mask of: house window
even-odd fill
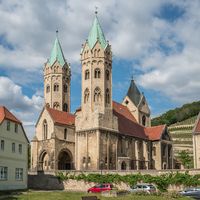
[[[4,140],[1,140],[1,147],[0,147],[2,151],[4,151],[4,147],[5,143]]]
[[[15,153],[15,143],[12,143],[12,152]]]
[[[67,129],[65,127],[64,132],[64,140],[68,139],[67,138]]]
[[[106,70],[106,80],[109,80],[110,75],[109,70]]]
[[[0,180],[7,180],[7,179],[8,173],[7,175],[8,171],[8,168],[6,167],[0,166]]]
[[[10,131],[10,121],[7,121],[7,131]]]
[[[99,68],[96,68],[94,74],[95,79],[96,78],[100,78],[100,75],[101,73]]]
[[[100,88],[97,87],[94,91],[94,102],[99,102],[101,99],[101,92]]]
[[[59,85],[60,84],[56,83],[54,85],[54,91],[57,92],[59,91]]]
[[[19,153],[22,154],[22,144],[19,144]]]
[[[18,124],[15,124],[15,133],[18,133]]]
[[[21,181],[19,180],[23,180],[23,168],[16,168],[15,171],[15,179]]]
[[[88,102],[89,98],[89,90],[90,89],[86,88],[84,94],[84,103]]]
[[[106,104],[110,104],[110,94],[109,89],[106,89],[106,93],[105,98]]]
[[[67,85],[66,83],[64,86],[63,84],[63,90],[66,94],[68,89]]]
[[[86,70],[85,73],[85,80],[89,79],[90,74],[89,70]]]
[[[46,87],[46,93],[49,93],[50,91],[50,86],[48,84]]]
[[[48,129],[48,125],[46,120],[44,120],[43,125],[43,139],[46,140],[47,138]]]

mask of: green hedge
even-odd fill
[[[183,185],[188,187],[189,186],[195,186],[200,185],[200,174],[196,175],[191,175],[187,172],[183,173],[171,173],[160,175],[154,176],[147,174],[143,175],[139,173],[137,174],[122,175],[116,174],[107,174],[103,175],[99,174],[92,174],[92,173],[87,175],[83,173],[76,175],[68,173],[65,174],[61,172],[58,172],[57,175],[58,179],[63,181],[64,180],[72,179],[77,181],[82,180],[86,182],[105,183],[113,183],[117,184],[123,182],[131,186],[137,183],[142,182],[147,183],[151,183],[155,184],[160,191],[166,191],[169,185]]]

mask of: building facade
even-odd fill
[[[7,108],[0,106],[0,190],[6,190],[27,189],[27,179],[28,159],[28,140],[25,133],[21,122],[10,112],[9,112]]]
[[[138,89],[134,81],[132,80],[126,96],[121,104],[112,100],[112,53],[111,46],[105,37],[97,16],[96,14],[88,38],[82,46],[81,53],[82,88],[81,93],[81,106],[76,111],[74,115],[70,114],[68,108],[66,111],[64,104],[70,105],[70,79],[71,75],[69,66],[66,62],[58,39],[57,37],[52,51],[51,56],[44,68],[44,88],[45,106],[40,116],[36,125],[36,134],[32,142],[32,170],[50,170],[65,169],[88,170],[94,170],[105,169],[109,170],[146,169],[167,169],[172,168],[172,143],[166,126],[151,127],[150,110],[144,95]],[[68,89],[66,93],[63,92],[65,83]],[[66,140],[66,131],[69,136]],[[54,70],[55,66],[58,71]]]
[[[200,167],[200,112],[198,116],[199,117],[197,117],[193,131],[193,151],[194,163],[194,167],[195,169],[199,169]]]

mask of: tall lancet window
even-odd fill
[[[110,104],[110,94],[109,89],[106,89],[105,100],[106,104]]]
[[[142,117],[142,125],[145,126],[146,126],[146,116],[144,114]]]
[[[86,88],[84,94],[84,103],[87,103],[89,99],[89,90],[90,89]]]
[[[66,83],[65,85],[64,83],[63,88],[63,92],[66,93],[67,93],[68,88]]]
[[[96,68],[94,72],[94,77],[96,78],[100,78],[100,76],[101,72],[99,68]]]
[[[94,102],[98,102],[101,101],[101,91],[99,87],[97,87],[96,89],[95,87],[94,94]]]
[[[43,121],[43,139],[46,140],[47,138],[48,129],[48,125],[46,119]]]
[[[90,74],[89,70],[86,70],[85,73],[85,80],[89,79]]]

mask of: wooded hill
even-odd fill
[[[165,124],[170,125],[187,119],[196,115],[200,112],[200,101],[195,102],[186,104],[185,104],[181,107],[180,108],[176,108],[172,110],[170,110],[158,117],[154,118],[151,120],[152,126],[163,124]]]

